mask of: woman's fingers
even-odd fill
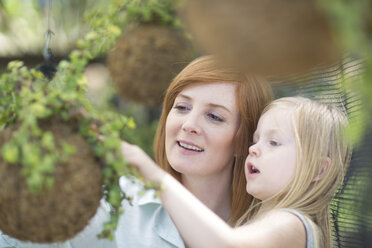
[[[121,151],[123,156],[127,161],[130,164],[138,169],[138,170],[142,175],[145,179],[154,182],[159,182],[164,174],[165,174],[155,163],[141,148],[136,145],[130,144],[125,141],[123,141],[121,147]]]
[[[121,148],[122,154],[130,164],[137,166],[146,160],[147,155],[142,149],[135,145],[128,143],[125,141],[123,141],[122,144]]]

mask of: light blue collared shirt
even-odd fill
[[[138,197],[137,193],[139,189],[138,185],[131,183],[127,178],[120,178],[120,186],[125,193],[133,196],[133,205],[131,205],[124,199],[123,204],[124,213],[120,216],[118,225],[115,236],[116,240],[116,244],[118,248],[140,248],[144,247],[157,248],[184,248],[185,246],[175,226],[167,212],[162,206],[160,200],[154,196],[154,191],[148,191],[142,196]]]
[[[21,241],[10,237],[2,233],[0,233],[0,248],[72,248],[69,242],[59,243],[47,244],[43,244],[28,242]]]

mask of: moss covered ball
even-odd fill
[[[119,95],[125,99],[150,106],[157,106],[161,104],[166,90],[171,81],[193,58],[192,46],[189,40],[185,38],[184,34],[179,30],[169,26],[153,24],[138,24],[126,29],[113,48],[108,55],[108,66]]]
[[[70,156],[67,162],[54,165],[54,185],[49,189],[45,189],[39,193],[31,193],[22,174],[22,166],[15,164],[7,164],[0,156],[0,229],[6,234],[20,240],[41,243],[47,243],[64,241],[73,237],[86,226],[97,210],[102,194],[102,186],[103,182],[100,163],[95,159],[90,146],[78,133],[78,126],[74,121],[64,122],[57,120],[50,120],[41,122],[40,127],[45,131],[51,131],[57,144],[62,140],[76,148],[75,154]],[[9,140],[16,127],[12,127],[0,132],[0,147]]]

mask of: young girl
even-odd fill
[[[137,167],[145,179],[161,185],[160,198],[162,203],[176,225],[187,246],[192,247],[325,247],[331,247],[331,239],[329,218],[328,214],[330,201],[342,179],[350,158],[349,148],[342,137],[342,132],[347,122],[345,115],[334,107],[321,104],[311,100],[299,97],[280,98],[266,107],[259,121],[254,137],[254,144],[249,149],[249,154],[245,163],[245,175],[247,179],[246,191],[255,198],[240,222],[248,222],[244,225],[233,229],[207,208],[190,193],[176,180],[157,166],[141,149],[136,146],[123,142],[122,151],[128,162]]]

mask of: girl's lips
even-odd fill
[[[254,166],[253,164],[249,162],[247,166],[248,166],[249,175],[250,174],[256,174],[260,173],[259,169]]]
[[[204,149],[192,143],[184,141],[177,141],[178,146],[187,150],[199,152],[203,152],[204,150]]]

